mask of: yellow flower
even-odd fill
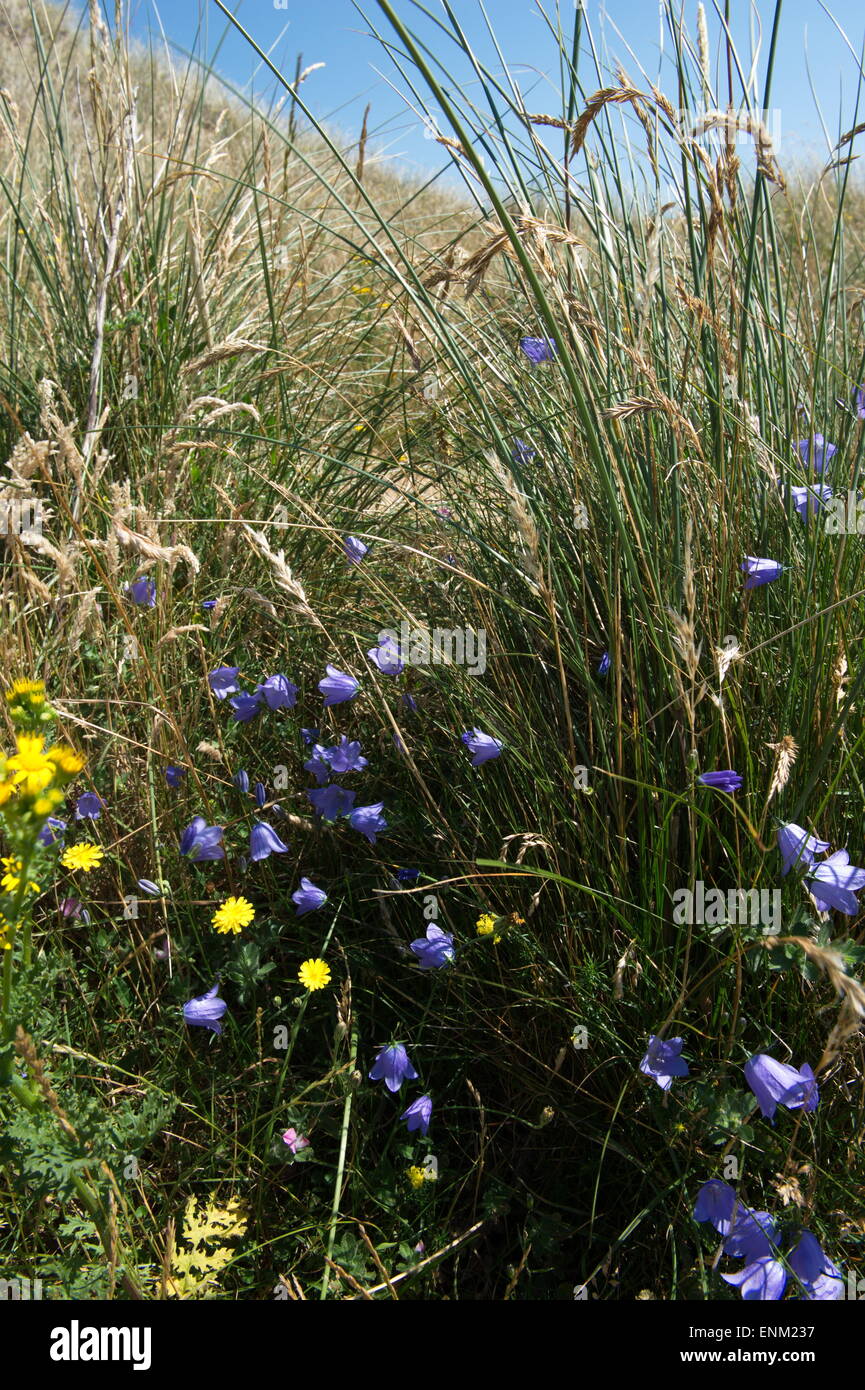
[[[33,804],[33,810],[38,815],[50,815],[64,799],[64,794],[59,788],[49,788],[44,794],[36,799]]]
[[[18,734],[16,738],[17,753],[7,760],[7,768],[12,774],[12,782],[22,787],[28,794],[37,794],[49,786],[54,778],[55,770],[53,763],[44,750],[44,736],[32,734]]]
[[[357,285],[352,287],[352,292],[361,295],[367,295],[373,293],[373,290],[369,287],[365,287]]]
[[[413,1187],[417,1190],[422,1186],[426,1179],[426,1175],[424,1169],[416,1165],[412,1165],[407,1170],[407,1176]]]
[[[493,933],[498,919],[488,913],[483,915],[477,920],[476,927],[476,934],[480,936],[488,936]],[[502,940],[501,935],[497,934],[493,936],[493,944],[497,944]]]
[[[22,861],[15,857],[0,858],[0,863],[5,871],[0,880],[0,887],[9,894],[17,891],[21,884]],[[28,881],[25,891],[39,893],[40,889],[38,884],[32,881]]]
[[[47,755],[56,766],[63,772],[70,775],[77,774],[85,765],[85,759],[76,753],[72,749],[62,745],[58,745],[51,748]]]
[[[11,798],[14,793],[14,784],[10,781],[0,783],[0,805],[2,805]]]
[[[311,958],[302,963],[299,969],[298,976],[299,982],[305,986],[309,992],[324,988],[330,982],[331,976],[330,968],[324,960]]]
[[[0,951],[11,949],[12,942],[11,938],[12,933],[11,926],[0,912]]]
[[[254,919],[254,907],[243,897],[230,896],[220,907],[212,918],[212,924],[218,932],[225,933],[231,932],[238,933]]]
[[[61,863],[69,869],[87,872],[99,866],[104,858],[104,851],[100,845],[85,843],[67,848],[61,857]]]
[[[29,696],[37,703],[44,701],[45,686],[43,681],[34,681],[27,679],[17,679],[5,693],[7,700],[11,702],[21,696]]]

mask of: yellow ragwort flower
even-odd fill
[[[0,879],[0,888],[9,893],[17,892],[22,882],[21,875],[23,866],[21,860],[15,857],[0,858],[0,863],[5,871]],[[26,892],[40,892],[40,886],[32,880],[27,882]]]
[[[11,949],[12,942],[11,937],[12,934],[10,925],[5,918],[0,912],[0,951]]]
[[[64,792],[58,788],[49,788],[45,793],[37,798],[33,803],[33,809],[36,814],[48,816],[64,801]]]
[[[99,866],[104,858],[104,849],[100,846],[85,842],[66,849],[61,857],[61,863],[69,869],[87,872]]]
[[[45,698],[45,686],[43,681],[34,681],[27,679],[17,679],[5,693],[6,699],[11,702],[23,696],[29,698],[31,702],[36,704],[43,703]]]
[[[17,753],[7,759],[7,769],[12,775],[12,780],[15,785],[19,786],[28,794],[35,795],[45,790],[53,781],[55,774],[54,764],[44,750],[44,736],[34,734],[17,734],[16,739]]]
[[[310,958],[302,963],[298,972],[299,981],[305,988],[311,992],[325,987],[330,982],[331,976],[330,968],[325,961],[319,958]]]
[[[212,918],[212,924],[217,932],[224,933],[232,932],[239,933],[242,928],[250,924],[254,918],[254,907],[243,897],[237,897],[231,896],[222,904]]]
[[[47,755],[56,766],[65,774],[74,775],[81,771],[85,765],[85,759],[66,746],[62,745],[56,745],[49,750]]]

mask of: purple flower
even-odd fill
[[[410,713],[416,713],[418,708],[416,700],[410,693],[407,692],[402,695],[402,704],[408,709]]]
[[[698,776],[697,781],[705,786],[721,790],[730,794],[741,787],[743,779],[737,772],[730,770],[719,770]]]
[[[233,711],[233,718],[239,723],[247,723],[259,714],[261,697],[257,694],[251,694],[247,692],[242,692],[229,700]]]
[[[544,337],[523,336],[519,342],[519,347],[528,359],[535,365],[554,359],[558,351],[556,340]]]
[[[247,794],[249,790],[249,774],[244,770],[240,770],[234,775],[233,782],[235,787],[243,793]]]
[[[208,992],[192,999],[183,1005],[183,1015],[186,1022],[192,1026],[199,1026],[208,1028],[218,1034],[222,1034],[222,1026],[220,1021],[228,1009],[225,1001],[217,997],[218,981]]]
[[[162,897],[162,889],[153,881],[145,879],[138,879],[137,884],[138,888],[147,895],[158,897]]]
[[[396,880],[401,883],[411,883],[416,882],[420,875],[420,870],[417,868],[401,868],[396,871]]]
[[[854,392],[853,399],[853,407],[857,414],[859,420],[865,420],[865,384],[861,384]]]
[[[63,916],[68,919],[74,920],[80,917],[89,922],[89,914],[84,910],[80,901],[74,898],[64,898],[60,904],[60,909]]]
[[[598,665],[597,674],[602,677],[607,675],[610,669],[611,662],[610,657],[608,652],[604,652]]]
[[[426,1136],[428,1132],[432,1109],[432,1099],[425,1094],[412,1103],[400,1117],[407,1120],[407,1128],[409,1133],[420,1129],[421,1136]]]
[[[49,816],[39,833],[37,837],[37,842],[46,847],[62,841],[64,832],[67,828],[67,822],[61,819]]]
[[[783,1263],[768,1254],[746,1265],[740,1272],[720,1276],[731,1286],[739,1287],[744,1300],[776,1301],[781,1298],[786,1287],[787,1273]]]
[[[321,907],[327,900],[327,894],[321,889],[317,887],[306,877],[301,877],[301,887],[292,894],[292,900],[297,906],[296,916],[304,915]]]
[[[367,651],[368,656],[382,674],[397,676],[404,670],[404,663],[401,658],[399,644],[391,634],[381,633],[379,637],[378,646],[372,648]]]
[[[219,599],[210,599],[202,601],[201,606],[205,611],[212,611],[215,607]]]
[[[250,833],[250,850],[249,857],[252,862],[259,862],[274,853],[283,853],[288,852],[288,846],[284,844],[269,824],[255,820]]]
[[[747,1264],[771,1255],[773,1245],[777,1245],[779,1236],[776,1224],[770,1214],[764,1211],[755,1211],[741,1204],[736,1211],[731,1229],[724,1243],[724,1253],[733,1257],[744,1258]]]
[[[176,766],[168,766],[165,770],[165,776],[167,784],[170,788],[176,789],[180,786],[183,778],[186,774],[186,769]]]
[[[746,556],[744,562],[739,568],[745,573],[746,578],[743,588],[749,590],[776,580],[783,571],[783,565],[768,559]]]
[[[310,745],[317,741],[320,735],[320,729],[301,728],[300,733],[305,744]]]
[[[799,486],[791,486],[791,492],[794,508],[804,521],[808,520],[809,515],[817,513],[822,505],[832,499],[832,491],[827,485],[819,485],[815,487]]]
[[[346,789],[336,784],[332,784],[324,788],[308,790],[306,794],[317,813],[326,821],[333,822],[340,816],[347,815],[351,812],[356,796],[355,791]]]
[[[642,1073],[653,1078],[662,1089],[669,1090],[674,1077],[683,1077],[689,1075],[688,1063],[679,1055],[685,1042],[681,1037],[664,1040],[653,1035],[649,1037],[648,1049],[640,1064],[639,1068]]]
[[[811,868],[814,863],[814,855],[825,852],[829,847],[829,842],[822,842],[795,823],[785,823],[780,826],[777,832],[777,840],[783,863],[781,876],[785,876],[794,865]]]
[[[310,1142],[305,1136],[299,1135],[293,1127],[289,1127],[281,1136],[283,1141],[294,1155],[308,1147]]]
[[[843,849],[836,852],[820,863],[809,878],[809,890],[822,911],[837,910],[849,916],[856,916],[860,907],[854,893],[865,886],[865,870],[849,864],[849,853]]]
[[[355,536],[350,535],[344,538],[344,552],[350,564],[354,565],[359,564],[368,552],[369,547],[366,545]]]
[[[325,697],[324,703],[326,707],[348,701],[355,697],[359,689],[359,683],[353,678],[329,664],[326,667],[327,676],[319,682],[318,688]]]
[[[86,818],[100,819],[101,809],[104,803],[97,794],[88,792],[81,795],[76,803],[75,814],[76,821]]]
[[[239,689],[236,682],[239,672],[239,667],[221,666],[208,673],[208,680],[211,690],[217,699],[222,700]]]
[[[388,823],[382,814],[383,808],[383,801],[352,810],[349,816],[350,826],[364,835],[371,844],[375,845],[377,834],[387,829]]]
[[[180,844],[180,855],[189,855],[194,862],[201,862],[207,860],[218,860],[224,858],[224,850],[221,845],[224,827],[218,826],[208,826],[204,817],[196,816],[183,832]]]
[[[254,790],[255,799],[259,808],[263,807],[267,799],[266,785],[259,781],[255,783]]]
[[[411,949],[419,959],[420,970],[439,969],[455,960],[455,952],[453,948],[453,936],[446,933],[432,922],[427,929],[426,937],[414,940],[410,943]]]
[[[350,742],[344,734],[339,743],[323,751],[323,756],[333,772],[340,774],[362,770],[368,766],[368,760],[360,755],[361,744],[357,741]]]
[[[268,677],[264,683],[258,685],[254,694],[263,697],[269,709],[293,708],[296,704],[298,689],[284,674],[275,674]]]
[[[800,455],[805,463],[811,465],[816,473],[823,474],[826,464],[830,461],[837,451],[836,445],[827,442],[822,434],[816,432],[811,439],[804,439],[797,442],[796,447]]]
[[[520,465],[524,465],[530,463],[536,456],[536,451],[523,440],[518,438],[513,440],[513,446],[511,454],[511,458],[514,463]]]
[[[313,749],[313,754],[303,765],[305,770],[315,777],[319,787],[325,786],[331,774],[331,769],[326,757],[326,750],[322,745],[316,744]]]
[[[736,1192],[728,1183],[713,1178],[704,1183],[699,1190],[693,1213],[694,1219],[700,1222],[710,1222],[719,1234],[727,1236],[733,1228],[734,1214],[740,1210]]]
[[[141,577],[131,584],[125,586],[125,590],[130,599],[136,604],[142,606],[154,607],[156,602],[156,585],[153,579],[145,577]]]
[[[394,1043],[384,1048],[379,1052],[369,1076],[372,1081],[384,1080],[387,1088],[392,1093],[398,1092],[404,1079],[417,1079],[418,1074],[412,1065],[402,1044]]]
[[[502,741],[498,740],[476,728],[462,733],[461,740],[473,755],[470,765],[477,767],[499,756],[503,747]]]
[[[809,1299],[816,1301],[835,1301],[843,1298],[845,1291],[841,1272],[825,1254],[815,1236],[807,1231],[803,1231],[799,1241],[787,1259],[791,1269],[805,1289]]]
[[[755,1054],[744,1066],[745,1079],[757,1099],[763,1116],[774,1124],[774,1115],[779,1104],[789,1109],[801,1108],[806,1112],[814,1111],[819,1101],[819,1092],[814,1074],[809,1065],[805,1064],[798,1070],[765,1054]]]

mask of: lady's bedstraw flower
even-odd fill
[[[412,1165],[407,1170],[407,1176],[413,1188],[417,1190],[422,1186],[426,1180],[426,1174],[425,1169],[417,1165]]]
[[[491,935],[494,933],[496,925],[498,919],[491,914],[481,914],[476,923],[476,935],[483,937],[492,935],[493,944],[498,944],[502,939],[499,934]]]
[[[225,934],[231,932],[237,934],[254,920],[254,907],[243,897],[230,896],[218,909],[212,919],[212,924],[217,932]]]
[[[99,845],[84,842],[67,848],[61,856],[61,863],[67,868],[74,871],[90,872],[101,864],[104,858],[104,849]]]
[[[298,972],[298,981],[310,992],[325,988],[332,978],[330,968],[326,962],[319,958],[310,958],[302,963]]]

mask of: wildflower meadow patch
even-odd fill
[[[386,165],[366,124],[350,141],[316,120],[305,97],[318,65],[279,76],[283,106],[261,109],[190,58],[188,89],[91,6],[89,24],[15,5],[24,68],[0,93],[4,136],[0,391],[0,1284],[10,1298],[139,1302],[531,1301],[724,1305],[737,1327],[751,1303],[781,1304],[804,1325],[814,1304],[864,1296],[865,847],[862,484],[865,442],[861,125],[849,124],[813,173],[770,130],[774,46],[756,63],[718,16],[660,4],[667,66],[656,79],[600,53],[591,6],[524,6],[550,42],[549,80],[531,94],[502,47],[472,56],[459,5],[438,5],[433,53],[415,1],[369,0],[366,18],[448,180]],[[239,43],[275,74],[254,21],[214,2]],[[59,1361],[89,1342],[79,1324],[57,1341]],[[767,32],[782,6],[758,0]]]

